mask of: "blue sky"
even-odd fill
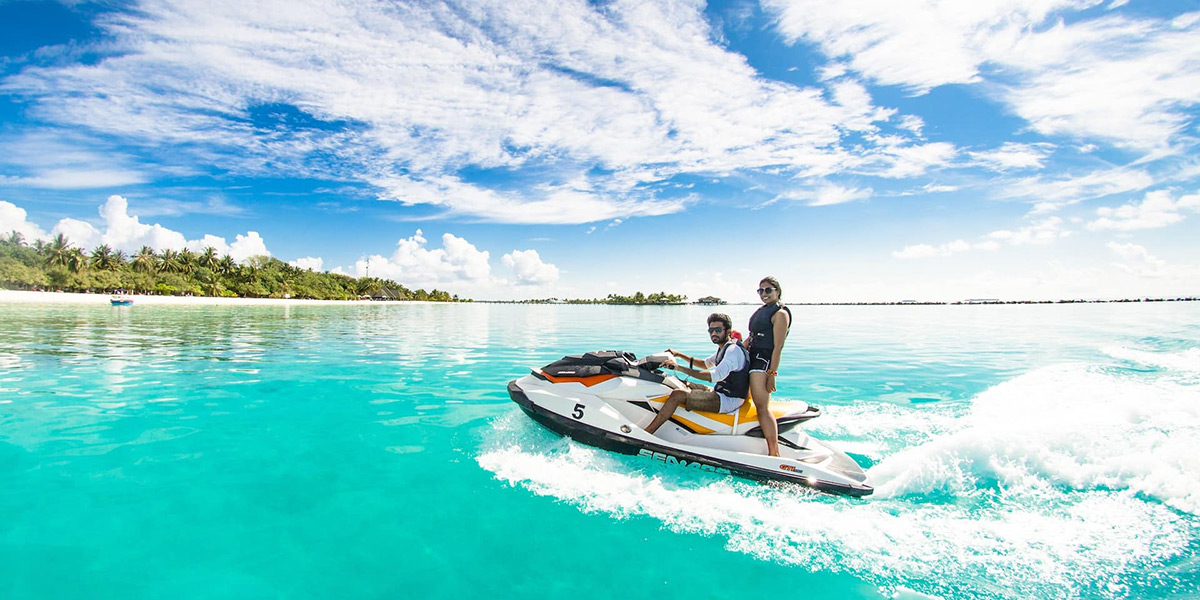
[[[389,277],[412,287],[434,287],[477,298],[585,297],[658,290],[752,302],[759,277],[776,275],[790,301],[830,301],[1089,298],[1200,294],[1200,120],[1200,2],[1005,0],[986,2],[764,0],[760,2],[271,2],[155,0],[123,3],[0,2],[0,229],[39,238],[61,232],[83,247],[215,247],[238,258],[264,253],[312,268]]]

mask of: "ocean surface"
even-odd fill
[[[672,467],[643,458],[613,455],[556,437],[527,418],[507,397],[505,383],[562,356],[597,349],[624,349],[641,355],[671,347],[707,356],[706,307],[447,305],[414,303],[316,306],[108,306],[0,304],[0,599],[90,599],[658,598],[1183,598],[1200,596],[1200,303],[987,306],[795,307],[776,397],[807,400],[825,410],[806,430],[845,449],[867,469],[878,492],[867,499],[852,499]],[[742,330],[754,306],[724,306]]]

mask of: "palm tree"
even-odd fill
[[[179,257],[179,253],[170,249],[164,249],[159,258],[159,272],[179,272],[181,267]]]
[[[189,249],[185,248],[179,252],[178,256],[180,265],[179,270],[182,274],[189,276],[192,274],[195,269],[197,262],[197,255]]]
[[[110,246],[106,244],[102,244],[94,249],[91,255],[91,266],[98,269],[107,270],[113,270],[117,266]]]
[[[157,256],[152,248],[144,245],[134,256],[132,260],[132,266],[134,270],[145,273],[150,273],[155,271],[157,266]]]
[[[237,263],[229,254],[225,254],[220,260],[218,266],[218,271],[223,275],[233,275],[237,268]]]
[[[205,248],[199,259],[199,265],[216,273],[219,261],[215,247],[210,246]]]
[[[69,248],[67,255],[67,262],[65,266],[72,272],[77,273],[86,268],[88,264],[88,258],[80,248]]]
[[[119,269],[124,267],[128,262],[127,256],[124,252],[120,250],[115,250],[112,257],[114,265],[114,269]]]
[[[49,244],[44,247],[45,249],[47,263],[52,266],[56,265],[68,267],[72,261],[71,252],[72,248],[63,233],[59,233]]]
[[[24,236],[18,230],[12,230],[4,241],[14,246],[24,246],[25,244]]]

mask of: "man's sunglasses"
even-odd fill
[[[776,289],[772,287],[764,287],[766,288],[761,288],[757,289],[758,294],[760,295],[773,293]]]
[[[708,328],[708,333],[712,334],[717,333],[721,333],[725,331],[725,329],[721,327],[715,328],[710,328],[712,327]]]

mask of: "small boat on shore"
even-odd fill
[[[134,304],[134,299],[122,296],[117,296],[115,295],[110,298],[110,302],[112,306],[130,306]]]

